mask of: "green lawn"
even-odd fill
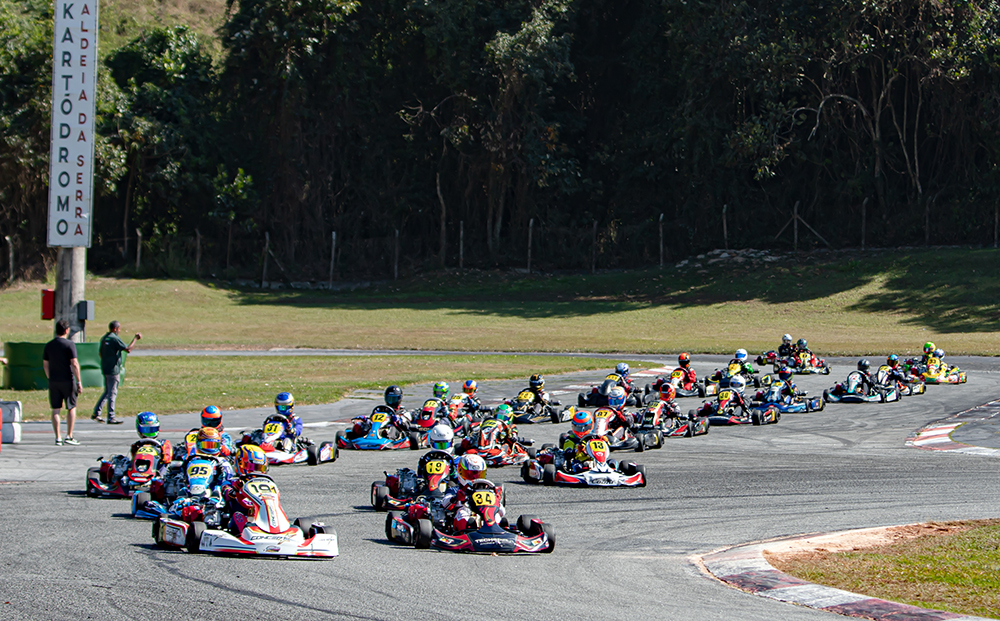
[[[577,370],[613,368],[613,360],[572,357],[464,356],[352,356],[348,357],[310,356],[278,357],[130,357],[127,363],[127,377],[119,394],[117,408],[122,415],[131,416],[144,409],[163,414],[198,411],[210,403],[225,410],[269,406],[278,392],[291,391],[299,405],[335,402],[354,389],[382,389],[391,384],[403,385],[444,380],[457,392],[465,380],[526,378],[533,373],[553,374]],[[50,416],[46,391],[22,391],[0,390],[0,400],[22,400],[25,417],[30,420],[41,420]],[[79,416],[88,416],[101,392],[100,388],[86,388],[78,403]],[[404,402],[416,408],[418,399],[429,395],[414,396],[412,391]],[[630,361],[637,369],[641,363]]]
[[[916,353],[924,341],[932,340],[951,354],[1000,355],[1000,252],[984,249],[934,249],[930,250],[809,254],[770,263],[719,263],[698,268],[667,268],[583,275],[516,275],[500,272],[446,270],[400,282],[384,282],[352,293],[244,290],[220,281],[125,279],[93,276],[87,283],[87,298],[95,300],[98,319],[89,331],[89,341],[98,339],[109,319],[122,320],[126,338],[139,329],[145,334],[140,347],[270,348],[275,347],[372,348],[527,351],[730,352],[740,346],[754,352],[776,346],[784,332],[807,338],[813,350],[823,354]],[[51,323],[38,320],[41,284],[28,284],[0,291],[0,339],[42,341],[50,337]]]

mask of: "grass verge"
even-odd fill
[[[132,357],[127,362],[127,378],[119,393],[117,408],[122,416],[132,416],[145,409],[162,414],[198,411],[208,404],[214,404],[225,410],[269,406],[278,392],[291,391],[298,405],[333,403],[354,389],[381,389],[390,384],[404,385],[441,380],[448,381],[456,391],[464,380],[527,378],[532,373],[554,374],[578,370],[607,368],[615,364],[605,359],[553,357],[483,356],[271,357]],[[20,400],[27,420],[45,420],[51,415],[45,391],[22,391],[0,390],[0,400]],[[101,391],[97,388],[87,388],[78,402],[78,416],[89,416]],[[403,403],[416,408],[419,398],[410,393]]]
[[[769,562],[780,570],[808,581],[874,597],[921,607],[990,618],[1000,618],[1000,525],[1000,520],[985,520],[930,524],[920,530],[919,536],[889,544],[843,552],[816,551],[804,554],[773,557],[768,555]]]
[[[710,263],[706,259],[685,266],[587,275],[517,275],[501,272],[443,271],[403,281],[378,283],[354,292],[244,290],[220,281],[89,278],[86,298],[96,300],[97,322],[91,322],[88,341],[98,340],[109,320],[120,319],[126,337],[138,329],[146,336],[139,347],[259,348],[288,347],[488,351],[731,352],[740,347],[756,352],[776,347],[783,332],[808,339],[812,349],[824,355],[917,354],[925,341],[932,340],[951,354],[1000,355],[1000,253],[992,249],[948,249],[791,254],[770,261],[754,258]],[[39,321],[39,283],[0,290],[0,340],[44,341],[51,337],[51,323]]]

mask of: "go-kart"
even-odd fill
[[[690,389],[683,388],[684,371],[680,368],[676,368],[668,377],[659,376],[652,384],[647,384],[644,388],[644,404],[650,404],[659,400],[659,392],[664,384],[670,384],[674,386],[677,397],[696,397],[703,398],[708,396],[708,386],[702,383],[694,383]],[[717,391],[718,385],[713,383],[711,386],[713,390]]]
[[[92,497],[107,497],[128,498],[138,491],[148,491],[153,481],[160,473],[160,449],[158,443],[152,440],[141,441],[134,456],[116,455],[107,460],[100,458],[101,466],[87,469],[86,494]]]
[[[144,519],[155,519],[160,516],[172,513],[179,516],[186,507],[196,504],[204,515],[219,513],[224,506],[220,491],[221,485],[232,478],[233,470],[228,461],[223,458],[195,455],[182,464],[171,468],[164,480],[155,480],[148,491],[137,492],[132,496],[131,511],[133,517]],[[193,509],[187,509],[188,513]]]
[[[417,548],[434,548],[447,551],[490,554],[545,553],[553,551],[555,544],[554,531],[550,525],[533,516],[523,515],[518,518],[516,528],[511,528],[505,518],[497,520],[497,516],[503,503],[503,489],[486,479],[474,482],[470,492],[470,505],[480,525],[477,529],[458,532],[452,526],[450,516],[442,514],[432,515],[427,506],[418,502],[409,506],[406,512],[391,511],[387,516],[385,529],[387,538],[391,541],[411,545]]]
[[[607,376],[600,385],[594,385],[589,393],[578,393],[578,408],[608,406],[608,397],[614,387],[624,385],[626,396],[625,407],[640,407],[644,397],[631,382],[623,382],[620,375],[613,373]]]
[[[637,437],[644,436],[645,444],[652,448],[658,448],[662,446],[662,437],[690,437],[707,434],[711,424],[707,417],[699,417],[696,412],[692,415],[693,410],[686,416],[674,415],[664,401],[659,401],[646,407],[639,415],[640,423],[635,433]]]
[[[464,393],[460,393],[452,396],[446,404],[446,408],[448,424],[455,430],[456,434],[463,435],[467,435],[473,427],[486,418],[491,410],[487,409],[474,409],[468,396]]]
[[[381,405],[375,407],[370,415],[357,417],[352,420],[353,425],[352,429],[338,432],[336,436],[336,444],[338,448],[360,450],[384,450],[405,449],[418,450],[427,446],[427,434],[415,431],[403,432],[393,425],[390,418],[394,413],[388,406]]]
[[[825,404],[823,397],[809,397],[799,392],[793,397],[789,395],[781,394],[787,385],[785,381],[778,379],[766,383],[765,388],[756,394],[751,403],[751,409],[758,409],[762,407],[773,406],[782,414],[793,413],[803,413],[824,410]]]
[[[280,495],[276,484],[270,477],[258,475],[245,482],[242,491],[253,504],[253,514],[239,533],[223,530],[224,524],[204,519],[195,512],[183,517],[163,516],[153,523],[152,536],[157,545],[163,547],[184,547],[191,553],[205,552],[286,557],[331,558],[339,554],[337,535],[322,523],[302,517],[290,523],[280,504]]]
[[[547,404],[540,402],[535,394],[529,390],[523,390],[516,397],[505,401],[513,410],[513,422],[519,424],[532,424],[550,421],[556,424],[571,420],[576,408],[568,407],[558,411],[553,405],[561,405],[557,402],[551,402]]]
[[[880,369],[875,378],[876,389],[871,391],[866,390],[860,371],[852,371],[847,377],[846,381],[838,384],[824,391],[823,396],[824,400],[828,402],[853,403],[881,403],[898,401],[901,397],[899,389],[889,381],[886,372]]]
[[[556,447],[548,447],[539,452],[536,457],[522,464],[521,475],[523,480],[530,483],[542,483],[546,485],[555,485],[609,487],[625,486],[630,487],[643,487],[647,484],[644,466],[630,462],[609,460],[610,449],[606,440],[602,437],[588,436],[584,438],[587,460],[582,463],[566,457],[566,451]]]
[[[279,415],[273,415],[266,418],[262,428],[247,432],[243,432],[240,444],[253,444],[259,446],[265,454],[270,465],[306,463],[314,466],[320,463],[333,462],[339,457],[339,450],[332,442],[322,442],[318,447],[311,441],[304,437],[293,438],[283,437],[285,431],[284,418]]]
[[[496,419],[491,418],[482,422],[473,434],[464,440],[455,451],[458,455],[475,452],[484,459],[489,467],[498,467],[521,464],[534,454],[533,449],[525,449],[524,445],[531,445],[531,440],[518,439],[512,443],[508,443],[507,434],[514,433],[513,430]]]
[[[759,388],[761,384],[761,380],[756,376],[756,370],[752,373],[745,372],[742,365],[737,362],[730,362],[726,369],[718,369],[710,376],[705,377],[704,382],[709,395],[716,394],[721,390],[729,387],[729,380],[740,374],[745,380],[747,385],[751,385],[755,388]]]
[[[804,375],[809,374],[830,374],[832,368],[822,359],[809,352],[803,351],[791,356],[781,357],[773,349],[757,357],[755,361],[759,366],[772,365],[776,374],[782,366],[786,366],[796,374]]]
[[[883,375],[888,381],[893,383],[899,391],[901,396],[912,396],[924,394],[926,391],[926,386],[921,376],[904,374],[905,380],[894,379],[890,377],[891,368],[887,365],[881,365],[878,369],[878,373]]]
[[[645,434],[639,437],[626,427],[620,426],[612,431],[611,423],[617,415],[616,411],[608,407],[600,407],[594,411],[593,416],[594,422],[593,435],[602,437],[606,440],[611,451],[630,450],[637,452],[643,452],[647,446],[646,441],[655,442],[649,446],[657,448],[662,445],[662,441],[656,442],[656,437]],[[560,444],[564,441],[561,437]]]
[[[967,374],[956,366],[950,366],[938,357],[930,357],[926,365],[919,369],[919,376],[926,384],[961,384],[967,382]]]
[[[744,412],[737,400],[733,390],[725,388],[720,390],[715,401],[705,401],[699,410],[690,410],[689,416],[694,415],[708,418],[711,426],[722,425],[743,425],[747,424],[758,425],[775,424],[780,421],[781,412],[772,405],[755,408],[748,408],[748,412]]]
[[[409,468],[398,469],[395,474],[386,474],[385,480],[373,482],[371,488],[371,503],[376,511],[385,511],[391,509],[404,509],[409,501],[422,496],[433,496],[440,497],[446,490],[453,473],[452,467],[454,456],[442,450],[431,450],[419,459],[416,471]]]

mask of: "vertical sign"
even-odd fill
[[[55,0],[52,107],[50,159],[48,245],[58,247],[91,247],[92,217],[95,103],[96,87],[98,0]]]

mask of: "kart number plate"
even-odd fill
[[[264,433],[269,435],[272,434],[277,434],[283,431],[281,423],[277,422],[269,422],[264,427]]]
[[[594,453],[606,452],[608,449],[607,443],[601,440],[590,440],[589,444],[591,451]]]
[[[610,375],[606,376],[605,380],[612,380],[616,382],[620,381],[622,377],[617,374],[608,374]]]
[[[673,379],[678,379],[682,377],[684,373],[679,369],[677,369],[672,372],[670,377]]]
[[[473,492],[472,497],[473,504],[477,506],[493,506],[496,502],[496,495],[491,491],[480,491]]]
[[[520,401],[531,402],[534,398],[534,393],[527,391],[522,391],[517,398]]]
[[[732,392],[728,390],[723,390],[725,391],[720,392],[718,396],[719,400],[722,401],[727,401],[731,399],[732,397]]]
[[[187,469],[187,474],[188,478],[204,477],[209,475],[211,471],[210,466],[203,464],[190,464]]]
[[[147,445],[138,448],[137,455],[156,455],[157,451],[155,447]]]
[[[436,460],[430,461],[426,464],[426,472],[429,474],[443,474],[446,472],[447,466],[446,462],[441,460]]]
[[[258,481],[253,481],[247,482],[245,490],[248,492],[259,497],[266,495],[274,495],[277,491],[275,486],[268,482]]]
[[[374,423],[383,423],[387,421],[387,414],[380,412],[376,412],[371,415],[371,421]]]
[[[494,428],[498,426],[498,421],[494,419],[489,419],[482,422],[480,426],[481,431],[486,431],[486,430]]]

